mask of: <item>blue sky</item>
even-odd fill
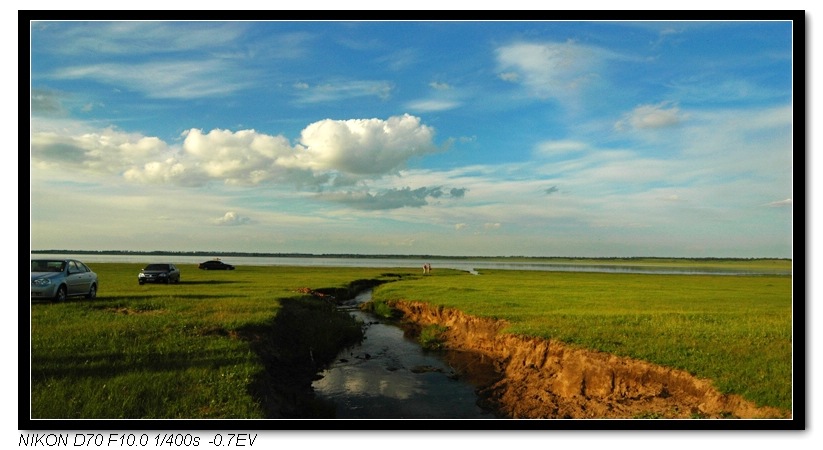
[[[31,23],[31,248],[40,249],[202,250],[321,253],[579,256],[792,257],[792,197],[793,193],[792,22],[573,22],[535,21],[513,22],[67,22]]]

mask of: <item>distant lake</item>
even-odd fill
[[[372,257],[324,257],[298,256],[292,257],[245,256],[220,258],[225,262],[240,267],[245,266],[351,267],[378,268],[410,268],[422,270],[423,263],[431,263],[433,271],[439,268],[452,269],[475,273],[484,269],[546,271],[575,272],[672,274],[703,275],[791,275],[791,271],[783,270],[764,270],[756,269],[674,266],[634,265],[629,262],[604,264],[542,261],[502,261],[466,258],[444,259]],[[198,264],[211,258],[202,256],[172,255],[167,256],[157,255],[56,254],[31,254],[32,259],[73,258],[90,264],[97,263],[131,263],[146,264],[156,262],[168,262],[176,264]]]

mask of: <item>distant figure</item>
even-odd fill
[[[425,274],[429,274],[431,271],[431,265],[428,263],[427,263],[423,265],[423,273]]]

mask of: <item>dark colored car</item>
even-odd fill
[[[138,275],[138,280],[139,284],[150,283],[178,283],[180,280],[180,270],[173,264],[165,263],[148,264]]]
[[[41,298],[50,299],[61,302],[72,296],[83,296],[88,299],[93,299],[97,296],[98,282],[97,274],[82,262],[72,259],[37,259],[31,261],[31,298]]]
[[[210,260],[199,264],[199,269],[208,270],[234,270],[235,266],[223,262],[219,260]]]

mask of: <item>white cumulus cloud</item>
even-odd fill
[[[160,139],[111,129],[89,132],[33,131],[31,141],[32,163],[34,167],[63,167],[95,173],[119,174],[129,181],[144,183],[168,183],[180,185],[201,185],[211,182],[244,185],[269,183],[323,184],[335,179],[338,183],[354,184],[360,179],[373,179],[397,172],[412,158],[439,151],[434,142],[434,129],[421,123],[418,117],[405,115],[381,119],[324,120],[308,125],[301,134],[300,144],[293,146],[285,136],[270,135],[253,130],[235,131],[216,129],[206,132],[195,128],[184,132],[182,145],[173,147]]]
[[[233,211],[226,212],[222,217],[215,220],[215,224],[223,226],[233,226],[242,225],[250,223],[250,218],[242,216]]]
[[[391,117],[387,120],[375,119],[332,120],[328,119],[311,124],[302,131],[300,141],[305,150],[294,159],[294,166],[311,169],[315,171],[339,171],[356,175],[379,175],[389,173],[402,168],[409,159],[435,152],[437,148],[433,143],[434,131],[431,127],[421,124],[419,117],[407,115]]]
[[[281,185],[325,193],[322,198],[340,201],[364,209],[380,209],[424,205],[445,195],[451,198],[461,198],[465,193],[465,189],[440,187],[404,188],[389,187],[374,194],[369,192],[366,183],[391,175],[398,176],[410,159],[439,151],[434,142],[434,129],[421,123],[419,118],[407,114],[384,119],[324,120],[310,124],[301,133],[300,143],[294,145],[283,135],[270,135],[253,130],[236,131],[216,129],[207,132],[193,128],[182,133],[183,142],[172,147],[159,138],[109,129],[93,131],[43,126],[42,131],[33,130],[31,141],[31,167],[40,170],[59,170],[65,173],[82,173],[84,178],[94,174],[120,177],[129,182],[144,184],[167,184],[179,186],[203,186],[213,183],[242,186]]]

